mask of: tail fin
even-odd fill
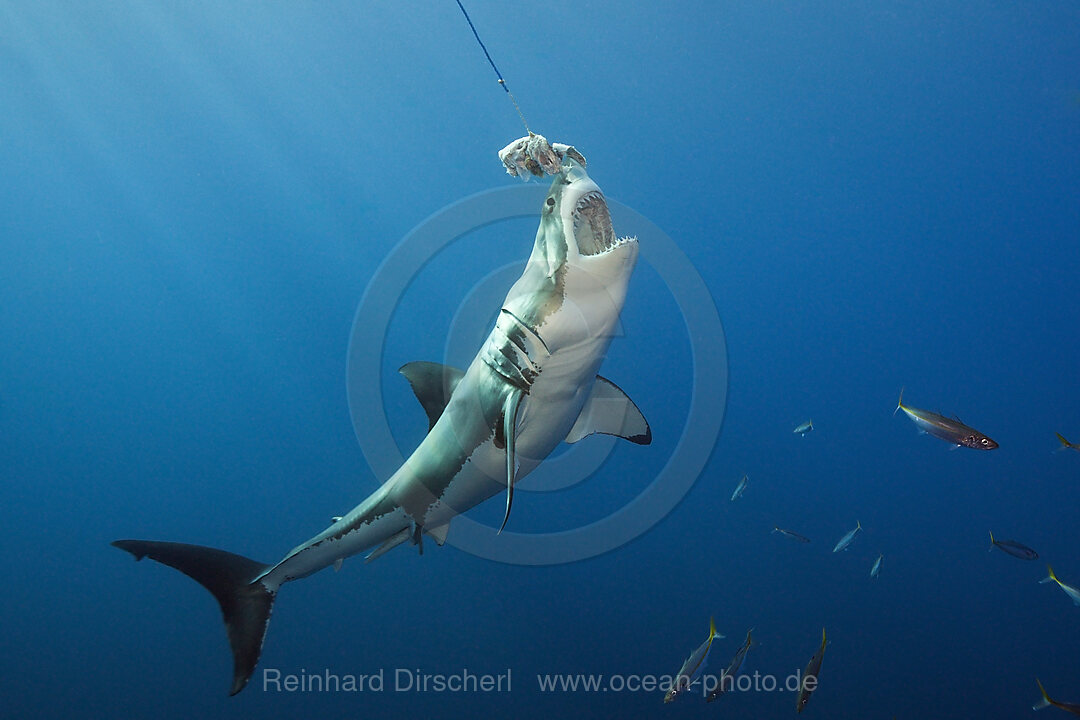
[[[1040,710],[1050,706],[1052,702],[1041,683],[1041,681],[1037,678],[1036,680],[1042,696],[1032,707],[1033,710]]]
[[[988,551],[992,551],[996,544],[992,531],[989,531],[991,546]]]
[[[1061,446],[1059,449],[1073,448],[1076,447],[1073,443],[1069,442],[1064,436],[1059,433],[1054,432]]]
[[[213,548],[178,543],[131,540],[117,540],[112,545],[130,553],[138,560],[146,557],[179,570],[204,586],[217,600],[221,608],[234,661],[234,675],[230,695],[235,695],[245,687],[259,659],[270,616],[275,593],[254,579],[271,567],[244,557]]]
[[[1059,582],[1052,568],[1052,566],[1048,565],[1048,576],[1039,582],[1040,584],[1049,583],[1057,583]]]
[[[902,388],[899,395],[898,404],[893,414],[895,416],[896,412],[900,410],[902,407],[902,398],[904,390],[903,386]]]

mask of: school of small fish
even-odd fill
[[[680,694],[707,678],[715,684],[705,688],[706,702],[713,702],[732,688],[752,643],[751,631],[747,632],[746,639],[727,667],[716,677],[704,675],[714,639],[725,637],[716,633],[715,625],[710,617],[710,632],[708,637],[686,660],[676,675],[664,699],[665,703],[672,701]],[[901,411],[912,420],[920,432],[942,439],[954,446],[982,450],[993,450],[1000,446],[995,440],[957,419],[904,405],[902,388],[894,414]],[[796,713],[801,713],[808,703],[811,693],[816,689],[827,644],[826,633],[823,627],[821,644],[807,664],[802,674],[795,707]],[[1038,552],[1025,544],[1009,539],[997,539],[990,530],[990,551],[996,549],[1015,558],[1031,561],[1039,558]],[[1054,700],[1047,693],[1040,680],[1036,679],[1041,696],[1031,709],[1038,710],[1052,706],[1080,717],[1080,704]],[[1042,584],[1056,584],[1072,601],[1074,605],[1080,607],[1080,589],[1059,579],[1052,567],[1047,565],[1048,576],[1038,582]],[[846,532],[834,545],[832,553],[848,550],[864,529],[857,520],[855,527]],[[809,538],[795,531],[774,525],[771,532],[803,544],[811,543]],[[734,501],[744,496],[750,477],[744,473],[729,499]],[[868,572],[871,579],[879,579],[885,555],[880,552]],[[1055,433],[1061,450],[1080,451],[1080,443],[1072,443],[1059,433]],[[794,427],[793,433],[802,437],[814,430],[812,419]]]

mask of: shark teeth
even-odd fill
[[[606,202],[601,192],[594,190],[583,195],[577,202],[574,209],[574,233],[580,254],[590,256],[605,253],[619,244],[620,240],[615,236]]]

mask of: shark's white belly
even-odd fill
[[[540,464],[565,438],[577,419],[593,385],[606,341],[594,361],[586,365],[564,362],[560,359],[545,365],[540,375],[522,401],[518,411],[516,448],[517,468],[515,478],[517,483]],[[484,441],[471,455],[435,503],[431,504],[417,520],[427,527],[437,527],[507,489],[506,449],[498,446],[493,437]]]

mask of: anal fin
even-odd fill
[[[445,544],[446,539],[449,529],[449,521],[440,526],[431,528],[426,528],[426,533],[435,541],[438,546],[441,546]]]

